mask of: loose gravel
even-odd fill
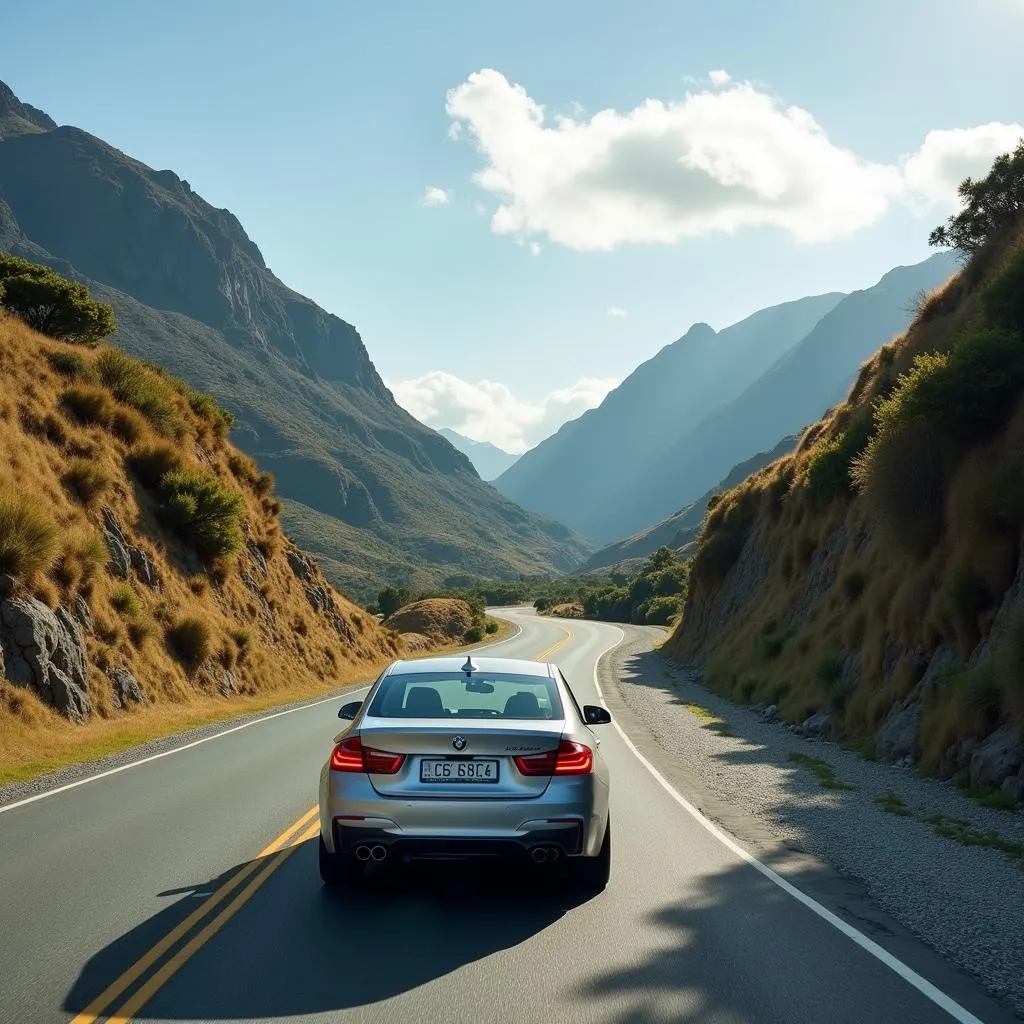
[[[936,835],[929,815],[958,820],[977,833],[994,833],[1010,843],[1024,844],[1024,813],[985,808],[944,782],[915,777],[909,769],[868,761],[832,743],[803,739],[783,723],[766,723],[758,712],[729,703],[700,686],[698,674],[673,665],[651,649],[651,637],[631,634],[602,667],[603,685],[615,685],[620,699],[667,754],[682,761],[700,793],[691,794],[703,803],[729,807],[728,827],[742,841],[746,817],[751,837],[769,835],[784,844],[805,850],[862,884],[876,904],[950,961],[977,977],[994,995],[1024,1019],[1024,864],[997,850]],[[825,789],[809,766],[789,759],[795,753],[826,762],[843,788]],[[685,708],[686,703],[701,707],[725,723],[732,737],[705,717]],[[880,801],[910,812],[901,815],[880,807]]]

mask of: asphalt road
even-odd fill
[[[16,1024],[75,1020],[218,1021],[572,1022],[893,1023],[1011,1020],[964,977],[904,936],[894,954],[815,902],[792,889],[702,818],[657,773],[658,751],[636,750],[613,725],[604,727],[602,749],[612,768],[613,869],[610,887],[599,896],[585,900],[510,871],[431,870],[350,897],[328,894],[317,877],[314,810],[318,772],[338,728],[337,701],[312,705],[22,806],[0,809],[0,1021]],[[509,614],[523,630],[494,649],[497,655],[550,658],[560,664],[581,701],[600,700],[595,665],[624,633],[610,624],[552,621],[517,611]]]

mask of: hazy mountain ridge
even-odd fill
[[[758,378],[776,359],[800,340],[843,297],[839,292],[802,299],[761,310],[718,333],[702,322],[691,327],[685,335],[642,364],[605,398],[599,407],[564,425],[558,432],[527,453],[494,484],[511,499],[556,518],[597,541],[612,541],[660,518],[681,504],[657,510],[649,503],[644,486],[623,487],[623,480],[659,473],[665,455],[679,437]]]
[[[438,433],[445,438],[458,450],[467,456],[482,479],[489,482],[494,480],[515,463],[521,457],[488,442],[481,442],[465,436],[450,428],[444,427],[438,429]]]
[[[172,171],[154,171],[78,128],[58,127],[7,91],[0,94],[0,246],[86,282],[97,297],[113,304],[120,324],[116,342],[212,393],[237,416],[236,441],[278,476],[280,494],[299,503],[284,513],[288,528],[319,557],[335,582],[367,595],[384,580],[425,586],[459,571],[499,577],[573,569],[587,551],[583,542],[564,527],[522,510],[480,480],[467,457],[396,405],[372,363],[356,329],[281,283],[267,267],[259,250],[230,211],[213,208]]]

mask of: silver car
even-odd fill
[[[320,875],[331,887],[357,881],[371,862],[400,863],[418,859],[513,858],[544,865],[563,864],[586,889],[604,889],[610,869],[609,772],[591,727],[611,722],[610,713],[601,706],[579,704],[555,664],[497,658],[447,658],[396,661],[375,682],[364,700],[344,704],[338,716],[353,723],[339,735],[320,776]]]

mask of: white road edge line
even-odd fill
[[[669,795],[709,833],[735,854],[790,896],[809,909],[886,966],[961,1024],[983,1024],[983,1022],[927,980],[872,940],[786,880],[742,847],[686,800],[644,756],[633,743],[618,722],[613,717],[612,724],[631,752]],[[619,639],[599,654],[594,667],[594,684],[599,699],[604,705],[605,699],[598,676],[599,663],[625,640],[625,633],[619,628]]]
[[[23,799],[0,806],[0,814],[7,812],[103,779],[162,758],[180,753],[214,740],[219,739],[245,729],[289,714],[335,701],[342,695],[332,696],[266,715],[192,742],[109,769]],[[522,633],[522,626],[513,623],[516,627],[516,633],[499,641],[473,650],[491,649],[515,639]],[[370,688],[366,686],[347,691],[347,694],[357,694]]]

